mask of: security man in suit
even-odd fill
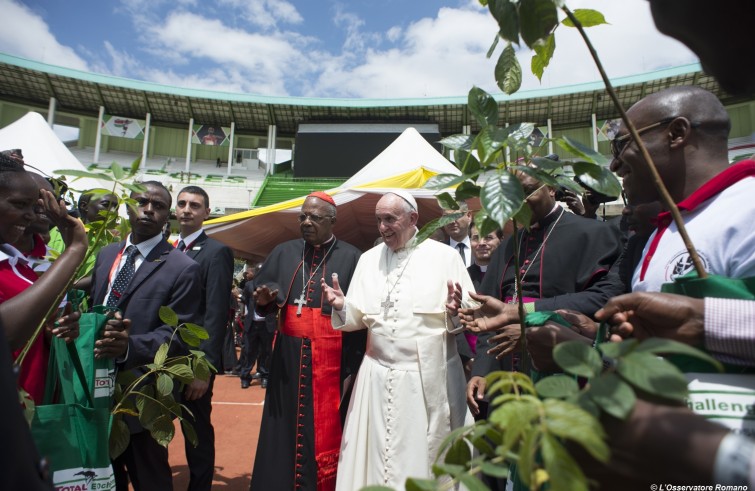
[[[128,210],[131,232],[125,241],[105,247],[98,254],[92,279],[92,296],[90,305],[106,305],[118,308],[122,313],[122,323],[131,327],[127,353],[124,360],[117,360],[120,369],[132,369],[152,362],[160,345],[170,341],[174,328],[164,323],[159,317],[160,306],[168,306],[177,314],[180,322],[200,323],[198,299],[201,295],[200,266],[164,239],[162,231],[169,218],[172,199],[168,190],[158,181],[141,182],[145,190],[131,193],[131,198],[136,201],[136,206]],[[129,445],[123,453],[113,461],[117,491],[127,491],[129,478],[135,491],[172,489],[172,473],[168,461],[168,450],[157,443],[135,418],[126,417],[131,434]],[[171,344],[171,355],[184,353],[185,347],[176,335]]]
[[[202,227],[210,212],[209,197],[205,190],[197,186],[187,186],[179,192],[176,205],[176,215],[181,233],[175,247],[200,265],[202,291],[200,311],[203,320],[202,325],[208,332],[209,338],[200,345],[210,363],[217,368],[221,366],[221,352],[226,333],[234,264],[232,251],[222,243],[207,236]],[[185,446],[190,475],[188,490],[211,490],[215,458],[214,429],[211,423],[211,402],[214,373],[208,381],[195,380],[184,389],[184,403],[194,415],[193,427],[197,435],[198,443],[196,448],[186,440]]]

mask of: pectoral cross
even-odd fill
[[[384,311],[383,316],[383,320],[387,320],[388,319],[388,315],[389,309],[395,305],[395,302],[394,302],[390,300],[390,295],[387,295],[386,299],[380,304]]]
[[[304,290],[301,294],[294,302],[298,307],[297,308],[297,313],[296,311],[297,316],[301,316],[302,308],[307,302],[305,298],[305,293]]]

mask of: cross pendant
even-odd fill
[[[395,302],[391,301],[390,302],[390,297],[388,294],[386,298],[380,305],[384,310],[383,315],[383,320],[387,320],[388,319],[388,315],[389,309],[395,305]]]
[[[301,316],[302,308],[307,302],[305,298],[305,292],[300,293],[302,294],[293,302],[298,306],[297,309],[297,313],[296,311],[297,316]]]

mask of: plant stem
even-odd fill
[[[520,243],[519,236],[518,224],[516,220],[512,218],[514,233],[512,238],[514,246],[513,248],[514,256],[515,292],[516,302],[517,300],[518,315],[520,323],[520,372],[528,374],[530,369],[529,357],[527,349],[525,318],[526,316],[522,296],[522,279],[520,269],[520,253],[518,245]]]
[[[568,7],[563,5],[562,9],[580,33],[600,73],[607,91],[627,128],[638,146],[653,178],[653,182],[660,195],[664,205],[671,215],[677,227],[683,242],[690,255],[699,278],[706,278],[708,275],[689,236],[679,211],[662,180],[652,159],[639,134],[624,110],[623,106],[619,100],[596,52],[581,24]]]

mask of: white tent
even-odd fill
[[[422,137],[414,128],[408,128],[389,146],[343,185],[326,191],[336,202],[338,209],[337,221],[334,227],[334,234],[340,239],[350,243],[363,250],[370,248],[378,235],[374,212],[375,206],[380,197],[391,189],[400,188],[407,190],[417,199],[421,225],[440,215],[441,211],[434,196],[437,191],[421,188],[429,178],[438,174],[460,174],[459,170]],[[305,197],[300,197],[285,202],[224,217],[205,223],[208,234],[231,247],[238,256],[253,259],[262,259],[279,243],[301,236],[297,217]]]
[[[21,149],[26,163],[38,169],[50,177],[61,177],[54,172],[65,169],[87,171],[86,167],[76,158],[57,136],[40,113],[30,112],[18,120],[0,130],[0,151],[15,149]],[[100,188],[112,189],[112,183],[92,178],[81,178],[75,181],[73,177],[67,177],[67,181],[70,188],[77,191]]]

